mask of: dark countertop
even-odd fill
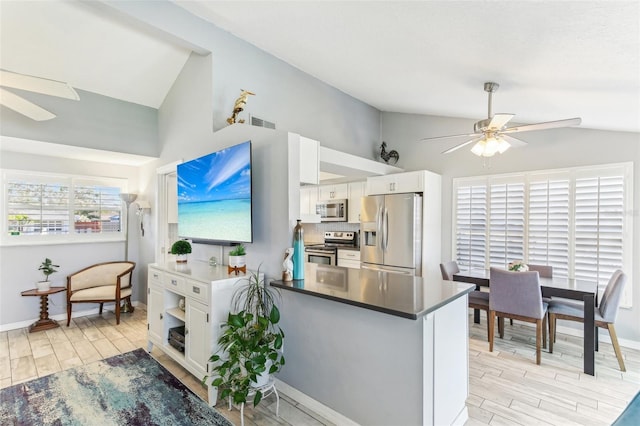
[[[305,280],[294,280],[290,282],[271,281],[271,286],[299,293],[322,298],[409,319],[415,320],[443,306],[475,289],[473,284],[443,280],[439,278],[431,280],[395,273],[321,265],[312,263],[305,263]]]

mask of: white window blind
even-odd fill
[[[486,234],[486,214],[487,204],[486,202],[487,190],[485,185],[469,185],[459,187],[456,198],[457,202],[456,209],[456,258],[458,263],[461,267],[469,269],[478,268],[484,268],[485,264]]]
[[[524,226],[525,222],[524,213],[524,183],[503,183],[491,184],[490,188],[489,243],[489,266],[506,267],[510,261],[524,259]]]
[[[454,255],[461,268],[486,268],[490,266],[506,267],[510,261],[522,259],[527,263],[553,266],[554,276],[597,281],[603,287],[616,269],[621,269],[628,275],[628,283],[632,282],[632,181],[632,163],[530,172],[526,173],[454,179]],[[633,288],[630,284],[626,287],[621,306],[631,306]]]
[[[73,239],[73,235],[85,234],[101,235],[111,235],[118,236],[122,227],[123,204],[119,197],[120,192],[127,182],[123,179],[105,178],[91,178],[52,174],[38,174],[15,171],[2,171],[5,192],[2,213],[4,220],[4,231],[2,237],[3,242],[14,243],[28,240],[34,242],[55,239]]]
[[[552,266],[554,276],[568,277],[569,263],[569,180],[565,179],[555,180],[544,180],[531,182],[529,188],[528,227],[528,263]]]
[[[601,285],[605,285],[614,271],[623,267],[624,217],[624,181],[623,176],[612,176],[576,179],[575,200],[575,278],[595,278]]]

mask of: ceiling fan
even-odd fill
[[[36,121],[42,121],[49,120],[57,116],[56,115],[12,92],[3,87],[13,88],[53,96],[75,100],[80,100],[77,92],[68,84],[63,82],[12,72],[0,68],[0,100],[0,104],[5,106]]]
[[[497,153],[502,153],[512,146],[524,146],[526,142],[508,135],[515,133],[521,132],[541,130],[579,125],[581,122],[581,118],[575,118],[510,127],[506,127],[506,124],[513,118],[515,114],[503,113],[492,114],[492,95],[499,89],[499,84],[494,82],[485,82],[484,89],[488,94],[488,118],[474,123],[474,133],[424,138],[421,141],[428,140],[465,137],[472,138],[443,152],[443,154],[450,153],[470,144],[475,143],[470,151],[479,156],[490,157]]]

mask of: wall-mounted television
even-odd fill
[[[247,141],[177,165],[178,222],[178,235],[182,238],[192,239],[194,243],[219,244],[248,243],[253,242],[252,219],[251,142]]]

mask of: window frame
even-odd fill
[[[569,183],[568,195],[569,199],[569,206],[568,210],[569,224],[568,277],[574,279],[576,271],[575,261],[576,257],[576,180],[587,178],[602,178],[614,176],[623,176],[622,237],[622,268],[628,277],[628,284],[625,288],[621,307],[632,307],[633,235],[633,163],[629,162],[608,164],[557,169],[553,169],[458,178],[452,178],[452,232],[451,236],[452,248],[451,257],[457,260],[458,250],[457,244],[458,232],[458,196],[461,188],[472,186],[485,186],[486,196],[485,237],[485,269],[489,269],[490,261],[491,245],[490,222],[491,188],[492,184],[520,182],[524,184],[524,238],[523,245],[524,261],[528,263],[530,240],[530,207],[531,183],[549,180],[568,179]],[[607,284],[600,282],[600,291]]]
[[[125,231],[127,226],[128,216],[125,205],[121,205],[121,229],[117,231],[93,233],[77,233],[73,225],[76,207],[74,202],[76,185],[85,186],[89,185],[114,187],[119,189],[119,193],[127,193],[128,180],[124,178],[84,175],[28,171],[11,169],[0,169],[2,184],[2,202],[0,206],[0,213],[2,220],[0,235],[0,246],[46,245],[53,244],[66,244],[112,242],[125,241]],[[63,184],[69,187],[69,195],[67,210],[70,220],[68,233],[64,234],[10,235],[9,231],[8,208],[8,199],[9,181],[22,179],[30,184],[39,182],[53,184]]]

